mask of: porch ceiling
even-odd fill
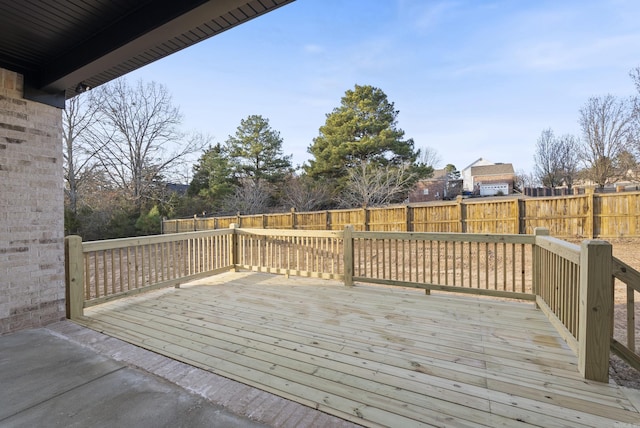
[[[0,67],[21,73],[25,78],[25,97],[55,105],[76,94],[76,88],[80,82],[93,88],[136,69],[277,8],[295,0],[180,0],[149,0],[143,1],[115,0],[79,0],[69,1],[47,0],[0,0]]]

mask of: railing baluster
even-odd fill
[[[107,273],[106,254],[106,250],[102,250],[104,251],[101,251],[102,267],[102,274],[103,274],[101,279],[103,291],[103,295],[107,295],[108,293]],[[97,281],[96,281],[98,285],[101,282]]]

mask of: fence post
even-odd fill
[[[231,271],[238,272],[238,267],[237,267],[239,259],[238,246],[238,237],[237,230],[240,227],[235,223],[231,223],[229,227],[232,232],[230,239],[230,249],[229,254],[230,260],[229,260],[231,267]]]
[[[459,228],[459,232],[464,233],[466,232],[465,221],[465,212],[463,204],[463,199],[462,195],[458,195],[456,198],[458,217],[459,215],[459,221],[460,223]]]
[[[292,207],[290,213],[291,211],[291,229],[293,230],[297,229],[296,220],[296,208],[294,207]]]
[[[353,286],[354,264],[354,246],[353,237],[354,227],[351,225],[346,225],[343,234],[344,260],[344,282],[346,286]]]
[[[80,236],[72,235],[65,237],[65,277],[66,317],[69,319],[77,319],[83,316],[84,298],[84,259],[82,245],[82,239]]]
[[[197,222],[196,224],[197,218],[197,214],[194,214],[193,219],[193,231],[197,231]]]
[[[533,252],[532,257],[533,270],[532,275],[532,290],[535,297],[540,295],[541,267],[541,257],[540,248],[538,247],[537,238],[531,251]],[[550,234],[549,229],[542,227],[536,227],[533,232],[535,237],[542,236],[549,236]],[[536,302],[536,308],[539,308],[537,304]]]
[[[612,247],[610,243],[598,240],[582,241],[581,247],[580,262],[578,346],[579,371],[585,379],[603,382],[608,382],[608,375],[611,334],[613,319],[612,258]]]
[[[369,231],[369,211],[367,207],[365,205],[362,209],[363,229],[363,231]]]
[[[413,212],[411,207],[409,205],[405,205],[405,217],[406,231],[409,232],[413,231],[412,216]]]
[[[516,234],[520,234],[521,232],[521,224],[520,220],[521,214],[520,199],[518,196],[518,198],[514,200],[515,204],[515,225],[513,233]]]
[[[596,230],[595,223],[596,219],[595,212],[595,189],[596,188],[592,187],[585,188],[585,192],[587,199],[587,203],[588,211],[587,213],[588,219],[587,223],[588,225],[587,235],[589,239],[593,239],[595,236],[595,228]]]

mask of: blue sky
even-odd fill
[[[272,128],[280,132],[285,154],[291,154],[295,165],[301,164],[310,157],[306,151],[330,112],[339,105],[344,92],[356,84],[374,86],[383,90],[399,112],[398,125],[418,148],[432,147],[442,156],[442,166],[450,162],[461,169],[481,156],[494,162],[511,162],[517,170],[532,171],[535,143],[543,129],[552,128],[557,135],[571,133],[579,136],[578,112],[590,96],[608,94],[628,96],[635,92],[628,71],[640,65],[640,0],[571,1],[567,0],[471,0],[449,1],[411,0],[300,0],[129,74],[129,79],[154,80],[167,86],[184,115],[184,129],[210,134],[216,142],[224,142],[247,115],[258,114],[269,119]]]

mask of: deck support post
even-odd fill
[[[232,233],[230,237],[229,259],[230,267],[231,271],[238,272],[238,263],[239,259],[238,254],[238,235],[237,230],[239,227],[237,223],[231,223],[229,227],[231,229]]]
[[[611,333],[613,318],[612,258],[612,247],[609,242],[597,240],[582,241],[581,247],[580,262],[578,346],[579,371],[585,379],[603,382],[608,382],[609,357],[610,353]]]
[[[82,237],[75,235],[65,237],[65,283],[66,317],[69,319],[77,319],[83,316],[84,298],[84,261],[82,243]]]
[[[345,286],[353,286],[354,264],[354,248],[353,235],[354,227],[351,225],[346,225],[343,234],[344,256],[344,280]]]

